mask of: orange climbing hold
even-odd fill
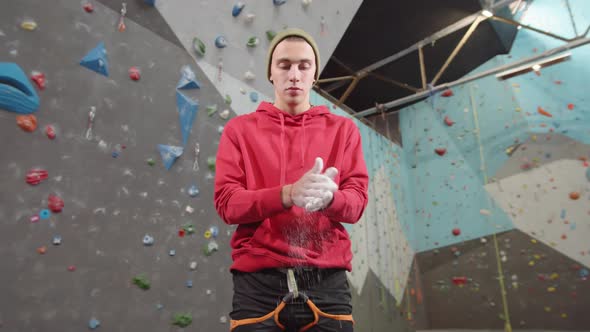
[[[574,104],[570,103],[569,103],[567,107],[568,107],[569,110],[573,110],[574,108]]]
[[[578,192],[571,192],[569,195],[570,199],[574,200],[578,200],[580,197],[580,193]]]
[[[549,117],[552,117],[552,114],[546,111],[540,106],[539,106],[537,110],[539,114]]]
[[[17,123],[18,126],[25,131],[29,132],[33,132],[37,127],[37,120],[35,116],[33,115],[21,115],[16,117]]]

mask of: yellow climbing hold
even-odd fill
[[[559,274],[555,273],[552,273],[550,277],[551,280],[555,280],[559,278]]]
[[[556,290],[556,288],[554,287],[548,287],[547,290],[549,292],[555,292]]]
[[[534,266],[535,265],[535,261],[531,260],[528,264],[530,266]]]
[[[531,137],[532,141],[536,142],[537,141],[537,137],[538,136],[534,135]]]
[[[538,243],[537,242],[537,240],[535,239],[531,239],[531,242],[534,244]]]
[[[536,260],[540,260],[541,259],[540,255],[536,254],[533,256]]]
[[[24,30],[32,31],[36,29],[37,28],[37,24],[35,21],[31,20],[24,20],[21,24],[21,28],[26,29]]]
[[[210,230],[206,230],[204,233],[204,237],[207,239],[211,238],[212,234]]]
[[[544,309],[546,312],[551,312],[551,307],[545,306]]]
[[[568,317],[569,316],[565,313],[562,313],[561,316],[561,318],[565,318],[564,319]]]

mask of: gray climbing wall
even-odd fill
[[[84,331],[91,318],[99,320],[103,331],[164,331],[172,329],[172,318],[175,313],[190,313],[194,321],[187,331],[226,331],[229,325],[219,322],[231,309],[229,229],[218,217],[212,205],[212,175],[207,167],[206,157],[215,156],[218,128],[224,121],[216,114],[208,118],[205,106],[215,104],[223,105],[223,99],[206,79],[201,79],[201,90],[185,90],[185,94],[198,99],[200,106],[185,152],[167,172],[156,149],[158,144],[182,145],[174,94],[181,67],[194,62],[186,51],[127,19],[125,32],[116,31],[118,14],[97,2],[93,13],[86,13],[78,1],[42,1],[5,1],[0,12],[0,62],[16,62],[29,75],[34,69],[43,72],[48,80],[44,91],[37,90],[42,104],[37,113],[38,129],[29,134],[17,127],[14,113],[0,111],[0,317],[0,329],[8,331]],[[102,40],[108,53],[110,77],[104,77],[79,65],[80,60]],[[48,196],[53,193],[61,197],[65,204],[62,212],[53,214],[47,219],[32,223],[31,218],[47,207]],[[210,226],[218,226],[218,250],[208,257],[202,249],[210,241],[203,236]],[[47,180],[36,186],[25,183],[26,172],[33,168],[46,169],[49,175]],[[91,140],[84,137],[91,106],[97,109]],[[141,274],[151,281],[151,289],[144,291],[132,283],[132,278]],[[129,79],[128,70],[132,65],[141,68],[142,78],[137,82]],[[193,171],[195,142],[200,142],[200,171]],[[34,19],[38,26],[33,32],[19,27],[26,17]],[[55,140],[48,139],[43,132],[46,125],[53,125],[58,133]],[[194,224],[195,234],[179,237],[178,231],[187,224]],[[187,195],[187,188],[194,184],[201,190],[195,199]],[[145,247],[142,241],[145,234],[153,235],[155,244]],[[53,245],[54,235],[62,237],[61,245]],[[206,78],[193,63],[197,78]],[[190,271],[190,262],[198,262],[196,270]],[[147,162],[151,157],[157,162],[152,167]],[[46,247],[45,255],[37,252],[40,247]]]

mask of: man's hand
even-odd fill
[[[337,184],[334,181],[338,171],[335,167],[330,167],[325,171],[323,175],[329,179],[332,184],[329,190],[324,190],[323,192],[319,192],[316,196],[308,198],[308,201],[306,202],[305,209],[310,212],[313,212],[321,210],[327,207],[331,202],[333,198],[333,194],[338,188]]]
[[[283,187],[283,191],[289,190],[290,194],[289,196],[292,203],[300,207],[307,209],[308,207],[313,208],[317,206],[327,206],[332,200],[332,195],[338,188],[333,179],[339,172],[333,167],[328,168],[324,174],[321,174],[322,170],[324,167],[324,161],[320,157],[316,158],[314,166],[298,180],[289,187],[287,186]],[[283,200],[283,205],[289,207],[289,200]],[[314,203],[317,199],[320,202]]]

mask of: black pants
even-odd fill
[[[236,320],[261,317],[274,310],[288,292],[286,273],[273,269],[253,273],[233,272],[234,291],[233,302],[233,310],[230,314],[231,319]],[[320,310],[328,314],[335,314],[346,315],[352,313],[351,294],[345,271],[338,269],[321,269],[303,270],[297,269],[295,275],[299,291],[305,293]],[[279,315],[279,320],[286,328],[286,332],[294,332],[313,321],[313,314],[307,305],[297,298],[286,305]],[[344,332],[353,332],[352,322],[320,317],[318,323],[308,331],[323,332],[339,331]],[[272,318],[260,323],[239,326],[232,332],[279,332],[281,331]]]

